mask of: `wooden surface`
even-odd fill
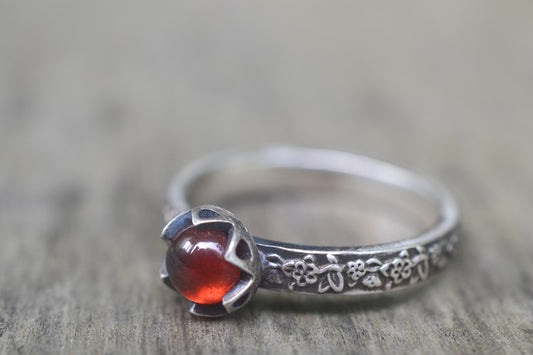
[[[0,1],[0,353],[282,353],[533,353],[533,118],[533,6],[531,2],[455,1],[419,2],[216,2],[136,2]],[[161,210],[168,181],[180,165],[200,155],[227,147],[265,144],[270,142],[336,148],[384,159],[439,179],[456,194],[462,211],[463,239],[449,269],[429,285],[409,294],[365,299],[305,297],[262,292],[244,310],[221,320],[204,320],[189,315],[184,301],[159,282],[158,271],[165,247],[158,237],[162,226]],[[278,227],[263,223],[266,238]]]

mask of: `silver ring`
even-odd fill
[[[229,151],[212,155],[188,165],[178,173],[170,186],[165,217],[167,223],[161,236],[169,245],[161,273],[164,283],[190,300],[190,312],[198,316],[216,317],[231,313],[248,303],[258,288],[294,293],[358,295],[400,289],[420,283],[444,268],[457,242],[458,212],[454,199],[443,187],[408,171],[390,164],[354,154],[329,150],[289,147],[269,147],[250,151]],[[317,181],[354,187],[354,191],[363,192],[367,189],[382,191],[381,199],[417,201],[419,209],[414,214],[428,214],[423,227],[405,239],[380,244],[341,247],[299,245],[254,237],[240,221],[228,210],[211,204],[225,193],[251,193],[250,181],[263,180],[259,183],[284,184],[286,173],[313,176]],[[410,202],[392,204],[398,213],[409,213]],[[239,181],[232,188],[228,188],[228,181]],[[289,188],[298,188],[298,183],[288,183]]]

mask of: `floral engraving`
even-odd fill
[[[271,270],[266,279],[268,283],[281,285],[286,283],[288,289],[294,291],[296,287],[303,288],[317,284],[315,292],[323,293],[332,291],[338,293],[356,287],[362,289],[374,289],[381,288],[386,290],[403,285],[415,284],[428,278],[432,270],[439,269],[445,266],[449,256],[458,240],[455,234],[448,238],[427,246],[420,245],[415,248],[403,250],[390,256],[384,260],[374,256],[367,259],[346,260],[341,262],[342,258],[349,258],[349,255],[335,254],[326,254],[327,263],[323,264],[317,263],[317,257],[325,257],[317,255],[307,255],[302,258],[285,260],[276,254],[269,254],[266,258],[270,264]],[[288,279],[283,279],[284,274]]]
[[[456,234],[453,234],[449,239],[443,240],[432,245],[428,250],[430,257],[430,261],[432,265],[438,268],[442,268],[446,266],[448,262],[448,257],[452,252],[456,243],[457,243],[458,239]]]
[[[342,292],[344,285],[344,278],[342,273],[344,266],[338,264],[338,261],[336,257],[328,253],[327,258],[330,263],[322,268],[321,267],[320,273],[327,273],[327,278],[322,280],[319,285],[318,292],[323,293],[327,291],[331,288],[336,292]],[[327,280],[327,283],[324,281]]]
[[[431,264],[437,267],[441,268],[445,266],[447,262],[446,258],[443,256],[442,249],[442,244],[440,243],[436,243],[429,248],[430,258]]]
[[[360,278],[366,274],[365,262],[359,259],[355,261],[350,261],[346,264],[347,268],[347,272],[346,273],[348,277],[351,281],[348,282],[348,286],[351,287],[355,286],[357,282]]]
[[[268,274],[266,276],[266,280],[271,283],[274,284],[282,284],[283,282],[278,270],[272,269],[270,269]]]
[[[414,256],[412,260],[414,265],[416,265],[417,275],[413,275],[410,280],[410,285],[424,280],[428,278],[429,272],[429,265],[428,256],[424,247],[420,246],[417,249],[418,254]]]
[[[412,269],[413,263],[409,257],[409,255],[405,249],[399,255],[399,257],[394,259],[392,262],[384,264],[383,268],[381,269],[382,273],[386,276],[390,276],[395,284],[397,284],[404,280],[409,279],[412,273]]]
[[[363,285],[369,288],[373,288],[380,287],[382,284],[382,282],[380,278],[375,274],[372,274],[365,277],[362,282]]]
[[[308,255],[302,260],[291,260],[283,264],[281,268],[283,272],[286,276],[290,277],[296,281],[288,285],[291,290],[293,290],[295,284],[300,287],[303,287],[309,284],[313,284],[317,282],[317,278],[316,274],[318,271],[318,267],[314,264],[315,259],[313,255]]]
[[[452,253],[455,247],[455,245],[458,241],[459,240],[457,234],[454,233],[448,240],[446,244],[446,250],[448,253]]]

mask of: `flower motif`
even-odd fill
[[[412,262],[409,258],[407,252],[403,253],[402,251],[401,257],[393,260],[389,265],[389,269],[388,271],[390,276],[394,281],[395,285],[399,283],[403,280],[407,279],[411,276],[412,272]]]
[[[443,249],[443,245],[439,243],[435,244],[429,248],[430,258],[431,264],[439,268],[443,267],[447,264],[447,260],[448,261]]]
[[[297,285],[301,287],[305,286],[307,284],[314,284],[317,280],[315,273],[317,271],[317,267],[313,264],[308,264],[303,261],[299,261],[295,263],[295,268],[291,276],[296,280]]]
[[[317,282],[317,278],[316,274],[318,271],[318,267],[315,265],[313,256],[309,255],[302,260],[292,260],[282,265],[282,271],[288,276],[293,278],[298,286],[303,287],[309,284],[313,284]]]
[[[364,278],[362,282],[365,287],[372,288],[379,287],[382,285],[382,281],[381,280],[378,276],[374,274],[370,274]]]
[[[458,241],[458,236],[455,234],[453,234],[448,241],[446,245],[446,251],[449,253],[451,253],[453,250],[455,246],[455,245]]]
[[[348,277],[353,281],[348,283],[351,288],[352,287],[356,284],[357,280],[359,279],[366,274],[365,262],[359,259],[354,262],[355,261],[351,261],[346,264],[347,268],[346,272]]]

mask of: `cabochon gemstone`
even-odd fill
[[[212,230],[198,230],[194,226],[186,229],[172,239],[166,254],[166,264],[168,275],[174,288],[187,299],[200,304],[213,304],[221,302],[223,297],[240,279],[240,269],[224,259],[224,255],[228,239],[227,232]]]

